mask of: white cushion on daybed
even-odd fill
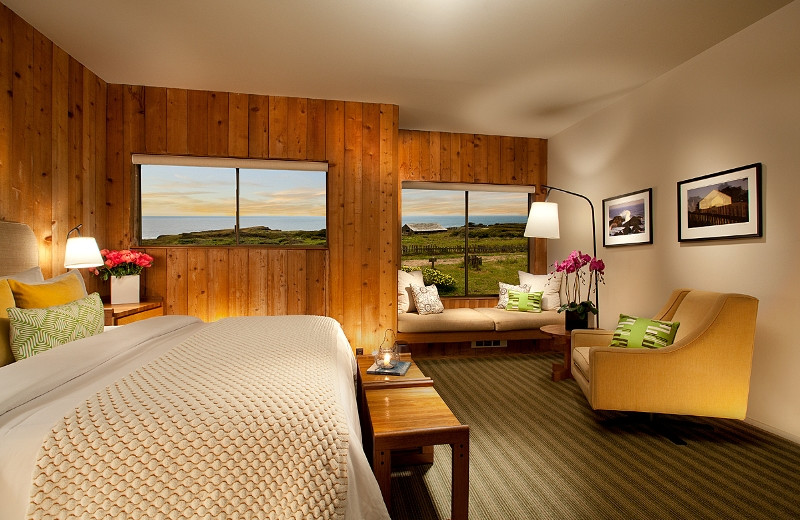
[[[453,309],[446,309],[443,313],[435,314],[420,315],[416,313],[404,313],[398,315],[398,332],[413,333],[428,333],[458,331],[492,331],[495,327],[492,319],[479,313],[475,309],[465,308],[457,308]]]
[[[495,325],[495,330],[500,331],[509,331],[516,330],[537,329],[544,325],[553,324],[564,324],[564,315],[554,310],[546,311],[539,313],[520,312],[494,308],[476,308],[475,311],[492,321]]]

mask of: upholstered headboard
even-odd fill
[[[12,222],[0,221],[0,276],[17,273],[39,265],[37,240],[31,228],[25,224]]]

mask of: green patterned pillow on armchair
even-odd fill
[[[619,321],[611,342],[610,346],[628,348],[648,348],[653,349],[665,347],[672,344],[679,326],[679,322],[670,322],[636,317],[620,314]]]

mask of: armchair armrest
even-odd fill
[[[571,338],[571,345],[573,349],[577,347],[590,347],[601,346],[606,347],[610,345],[614,331],[599,329],[578,329],[572,331]]]

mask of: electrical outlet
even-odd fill
[[[356,355],[363,355],[363,348],[356,348]]]

